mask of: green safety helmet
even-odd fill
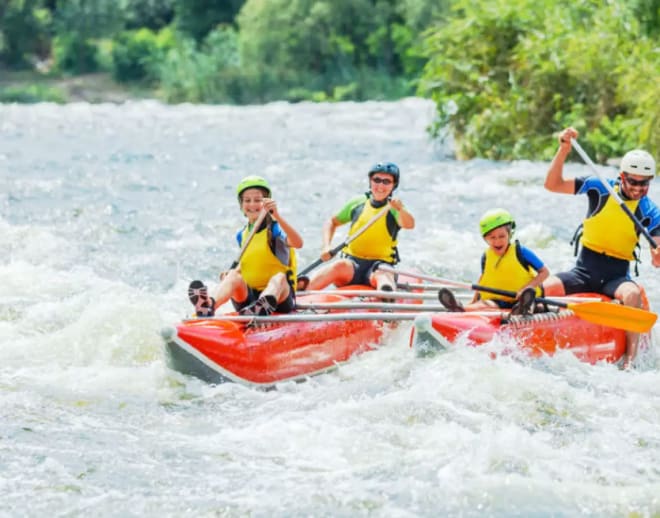
[[[512,230],[515,229],[515,222],[512,215],[507,210],[500,208],[492,209],[483,214],[479,222],[480,231],[482,236],[484,236],[493,230],[504,225],[510,224]]]
[[[240,203],[242,194],[246,189],[253,188],[260,188],[266,190],[266,197],[271,197],[271,190],[269,185],[267,181],[262,177],[254,175],[250,175],[242,179],[239,183],[236,189],[239,201]]]

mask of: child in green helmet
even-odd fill
[[[487,211],[480,220],[480,232],[489,246],[482,256],[481,265],[482,273],[478,284],[486,287],[516,292],[516,299],[486,292],[476,292],[473,301],[464,307],[457,301],[452,292],[445,288],[441,289],[439,293],[440,302],[451,311],[480,310],[494,308],[512,309],[512,314],[533,314],[535,297],[541,295],[541,285],[549,275],[549,270],[534,252],[523,246],[516,240],[512,242],[512,237],[515,226],[515,221],[509,212],[500,208]]]
[[[295,308],[294,289],[296,263],[294,249],[303,247],[303,240],[300,235],[282,216],[279,212],[277,204],[271,197],[271,189],[266,180],[258,176],[247,176],[237,185],[237,194],[240,207],[249,222],[237,232],[236,239],[241,250],[239,258],[228,271],[221,274],[221,281],[213,297],[208,298],[208,291],[201,281],[193,281],[189,288],[189,299],[195,306],[197,316],[212,316],[216,309],[231,299],[233,305],[239,313],[247,315],[268,315],[274,312],[287,313]]]

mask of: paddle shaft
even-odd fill
[[[655,240],[634,214],[632,212],[607,180],[602,176],[593,162],[581,146],[575,139],[571,139],[571,145],[578,153],[584,161],[592,170],[620,207],[632,221],[637,229],[647,240],[652,248],[656,249],[658,245]]]
[[[326,295],[330,294],[335,295],[339,295],[349,297],[361,297],[376,298],[397,299],[420,300],[437,300],[437,295],[432,293],[413,293],[401,291],[391,291],[371,290],[367,289],[361,290],[356,290],[346,289],[344,290],[313,290],[298,292],[295,297],[300,298],[306,295]]]
[[[474,284],[466,283],[418,273],[401,271],[385,265],[379,265],[379,269],[393,273],[397,273],[409,276],[414,276],[420,279],[445,284],[443,285],[459,288],[485,292],[499,295],[515,299],[517,296],[517,292]],[[568,307],[568,303],[556,300],[552,300],[537,296],[536,300],[549,305],[566,308]]]
[[[410,312],[345,312],[318,314],[302,313],[297,314],[295,313],[264,316],[222,315],[211,317],[201,317],[183,320],[184,323],[194,323],[196,324],[207,321],[217,321],[232,322],[250,324],[270,324],[300,322],[371,321],[409,321],[413,320],[423,312],[408,311]],[[494,311],[473,312],[462,314],[457,314],[460,319],[467,315],[497,316],[504,317],[503,313],[493,310]]]
[[[648,332],[652,327],[657,319],[657,315],[652,312],[633,307],[615,304],[603,301],[572,303],[568,303],[557,300],[538,297],[537,301],[550,305],[572,310],[578,317],[590,322],[634,332]],[[414,276],[434,282],[440,282],[453,285],[455,287],[487,292],[508,297],[516,297],[516,292],[472,284],[464,283],[426,275],[399,271],[398,273]],[[398,272],[396,270],[387,266],[381,266],[386,271]]]
[[[426,283],[411,283],[405,282],[403,283],[397,283],[397,288],[405,290],[437,291],[442,288],[451,287],[459,289],[463,289],[463,288],[452,286],[446,283],[424,284]],[[560,300],[563,302],[595,302],[602,301],[602,297],[588,297],[566,296],[558,296],[553,298],[556,300]],[[403,273],[407,275],[404,271]]]
[[[425,304],[403,303],[371,302],[316,302],[314,303],[301,303],[296,305],[296,310],[346,310],[361,309],[368,310],[375,309],[385,311],[404,311],[427,312],[446,312],[447,308],[440,304]]]
[[[291,314],[263,316],[224,315],[205,318],[196,318],[183,321],[186,322],[199,322],[203,320],[216,321],[222,321],[242,323],[280,323],[303,322],[321,322],[344,321],[397,321],[414,320],[417,314],[416,312],[395,313],[387,312],[363,312],[357,313],[339,312],[341,313],[317,314]]]
[[[268,212],[262,208],[254,224],[252,229],[249,234],[245,240],[242,244],[240,252],[235,262],[237,265],[240,261],[244,254],[249,244],[255,235],[262,223]]]
[[[340,244],[329,251],[330,256],[333,257],[353,241],[361,235],[382,217],[385,216],[390,209],[389,201],[387,204],[355,233],[348,237]],[[298,276],[305,275],[325,261],[321,258],[318,258],[318,259],[298,273]]]

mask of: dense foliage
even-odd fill
[[[548,159],[556,147],[550,135],[566,124],[581,129],[587,150],[600,160],[619,155],[632,146],[643,146],[655,153],[660,153],[660,12],[660,0],[585,0],[568,4],[547,0],[0,0],[0,101],[62,100],[50,86],[30,85],[23,89],[2,86],[2,70],[34,70],[48,78],[95,72],[109,73],[118,82],[150,89],[167,102],[251,103],[282,99],[294,101],[392,99],[415,94],[433,97],[438,107],[438,118],[432,130],[435,135],[453,134],[462,157],[519,158]]]
[[[463,157],[480,156],[494,158],[550,158],[556,149],[556,142],[547,136],[569,124],[582,131],[587,147],[601,159],[622,154],[632,147],[641,145],[656,152],[660,151],[660,108],[656,101],[660,93],[660,42],[652,37],[659,29],[640,13],[658,14],[660,2],[643,2],[587,0],[570,6],[550,0],[457,0],[447,23],[430,31],[425,52],[429,59],[425,70],[422,91],[430,94],[437,103],[439,115],[435,133],[448,129],[453,132]]]

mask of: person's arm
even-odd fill
[[[571,150],[571,138],[577,139],[578,133],[574,128],[567,128],[559,134],[559,147],[552,161],[546,176],[544,187],[548,190],[556,193],[575,194],[575,179],[565,179],[563,176],[563,169],[565,161]]]
[[[344,224],[338,220],[336,216],[334,216],[325,222],[322,229],[322,250],[320,256],[323,261],[327,261],[332,257],[330,253],[332,246],[332,240],[334,236],[336,229],[340,226]]]
[[[290,247],[298,249],[302,248],[304,242],[301,236],[283,217],[279,216],[277,220],[280,226],[285,233],[287,237],[287,243]]]
[[[531,266],[537,273],[535,277],[531,280],[517,292],[519,297],[524,289],[531,288],[535,289],[543,284],[543,282],[550,276],[550,271],[540,258],[530,249],[521,245],[520,248],[520,252],[525,262]]]
[[[300,249],[303,245],[303,240],[299,233],[283,218],[279,212],[275,200],[271,199],[265,198],[263,204],[264,208],[271,213],[272,217],[276,220],[287,237],[287,245],[293,248]]]
[[[404,206],[401,200],[397,198],[393,198],[390,200],[390,204],[393,209],[397,211],[398,217],[397,221],[399,225],[402,229],[413,229],[415,226],[415,221],[414,217]]]
[[[653,236],[654,241],[655,241],[658,246],[655,248],[650,248],[651,255],[652,261],[652,265],[657,268],[660,267],[660,237],[658,236]]]

